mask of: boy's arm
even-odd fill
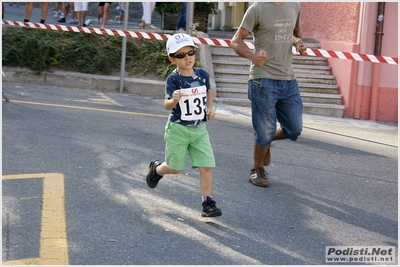
[[[215,116],[215,114],[213,110],[213,93],[211,89],[208,91],[207,92],[207,98],[206,109],[206,113],[208,120],[212,120]]]
[[[170,110],[176,106],[176,104],[178,104],[180,99],[182,96],[182,94],[180,90],[175,90],[173,93],[172,98],[168,99],[167,98],[164,102],[164,105],[165,109]]]

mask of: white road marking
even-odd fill
[[[97,95],[102,97],[103,98],[107,100],[113,104],[117,106],[119,106],[123,107],[124,106],[118,103],[118,102],[107,96],[102,93],[97,93]]]

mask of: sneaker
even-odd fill
[[[266,166],[268,166],[270,164],[271,158],[271,153],[270,151],[271,145],[270,145],[267,152],[266,156],[265,156],[263,165]]]
[[[89,26],[91,24],[91,20],[89,19],[87,19],[84,24],[87,26]]]
[[[65,18],[62,18],[57,21],[60,23],[65,23],[66,22]]]
[[[56,18],[60,17],[59,16],[58,13],[55,13],[54,16]]]
[[[156,167],[162,164],[157,160],[154,160],[153,162],[152,160],[149,166],[149,171],[146,177],[146,181],[149,187],[151,188],[155,188],[157,185],[160,179],[164,177],[159,175],[158,175],[156,171]]]
[[[70,24],[78,24],[78,21],[76,20],[71,20],[67,23]]]
[[[216,202],[212,199],[213,198],[207,197],[207,200],[202,203],[202,207],[203,207],[201,216],[204,217],[214,217],[221,216],[222,214],[221,210],[215,206]]]
[[[258,168],[256,169],[252,169],[249,176],[249,180],[252,184],[257,186],[266,187],[269,185],[268,180],[267,174],[264,168]]]

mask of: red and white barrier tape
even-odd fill
[[[54,30],[61,31],[78,32],[96,34],[108,35],[157,40],[168,40],[170,34],[164,34],[145,32],[137,32],[121,30],[98,28],[82,27],[47,24],[2,20],[2,24],[5,24],[15,26]],[[334,58],[377,63],[384,63],[394,65],[398,65],[398,58],[383,56],[379,56],[364,54],[317,49],[311,48],[307,48],[306,53],[310,56],[314,56],[328,58]],[[231,41],[227,40],[212,38],[205,38],[193,37],[195,43],[215,46],[230,47]],[[246,45],[251,49],[255,48],[252,42],[246,42]],[[293,48],[293,53],[296,53],[295,48]]]

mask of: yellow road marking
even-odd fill
[[[66,105],[56,104],[52,104],[36,102],[22,101],[16,100],[12,100],[13,103],[17,103],[34,105],[38,105],[56,107],[85,110],[106,112],[123,114],[130,115],[137,115],[146,116],[157,117],[168,118],[168,116],[164,115],[153,114],[136,112],[132,112],[115,110],[103,109],[95,108],[83,107]]]
[[[39,173],[37,174],[2,175],[2,180],[26,179],[39,178],[43,178],[43,190],[42,213],[40,240],[40,258],[29,258],[2,262],[2,265],[69,265],[66,225],[64,185],[64,176],[59,173]]]
[[[90,98],[92,99],[84,100],[72,100],[70,101],[85,103],[101,104],[104,105],[113,105],[115,104],[106,99],[98,99]]]

